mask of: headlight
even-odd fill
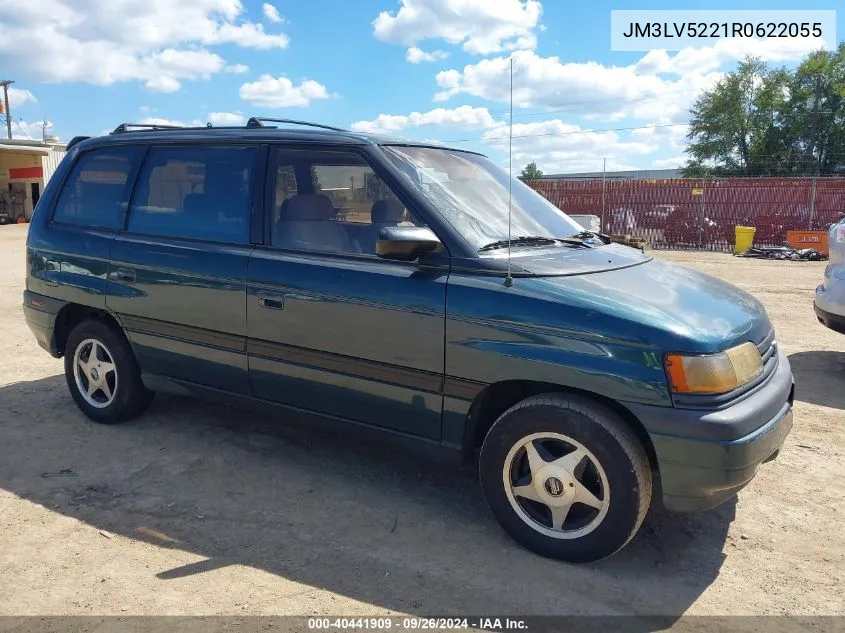
[[[719,354],[697,356],[672,353],[666,355],[665,362],[671,390],[676,393],[705,394],[717,394],[731,391],[757,378],[763,371],[762,359],[757,348],[753,343],[747,342]]]

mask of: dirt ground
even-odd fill
[[[709,513],[685,516],[651,512],[641,532],[624,551],[600,563],[577,566],[542,559],[518,547],[501,531],[485,507],[473,473],[450,470],[396,450],[289,427],[258,415],[172,397],[158,397],[149,413],[134,423],[112,427],[93,425],[74,407],[62,375],[62,364],[37,347],[21,316],[26,225],[0,228],[0,615],[254,614],[628,614],[676,616],[682,614],[845,614],[845,337],[819,326],[812,311],[813,290],[822,277],[824,263],[746,261],[722,254],[657,254],[721,277],[751,291],[767,306],[783,349],[790,357],[797,383],[796,425],[777,461],[764,465],[755,480],[734,500]]]

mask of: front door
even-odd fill
[[[388,261],[375,256],[375,243],[380,227],[418,221],[360,154],[350,150],[279,150],[273,154],[269,175],[264,246],[257,247],[250,258],[247,281],[248,350],[250,379],[255,397],[433,439],[440,438],[446,287],[449,266],[422,266],[417,263]]]
[[[258,161],[258,146],[207,146],[171,145],[150,148],[138,176],[125,230],[116,238],[111,251],[107,305],[117,315],[129,335],[143,373],[195,383],[241,394],[249,394],[246,351],[246,272],[251,249],[249,233],[252,203],[252,182]]]

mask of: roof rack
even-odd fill
[[[110,134],[119,134],[139,130],[173,130],[200,129],[211,128],[212,126],[210,122],[203,127],[183,126],[164,124],[126,123],[119,124]]]
[[[269,127],[264,125],[264,122],[279,123],[283,123],[313,127],[325,129],[333,131],[342,132],[346,131],[344,129],[332,126],[306,121],[279,118],[257,117],[250,117],[246,124],[246,128],[254,128]]]
[[[307,121],[280,118],[258,117],[250,117],[244,126],[225,126],[217,129],[256,128],[275,127],[265,125],[265,122],[270,123],[279,123],[306,126],[341,132],[348,131],[341,128]],[[110,134],[121,134],[136,131],[148,131],[189,130],[208,129],[213,127],[210,122],[203,126],[183,126],[167,124],[149,123],[135,123],[125,122],[117,126]]]

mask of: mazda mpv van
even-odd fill
[[[63,361],[70,394],[83,413],[98,423],[119,423],[142,414],[157,391],[264,404],[278,420],[316,418],[330,429],[352,424],[418,440],[477,463],[484,496],[497,520],[514,539],[536,553],[569,561],[589,561],[610,555],[630,542],[653,502],[681,512],[717,507],[749,482],[761,464],[776,457],[792,424],[793,377],[764,308],[753,296],[723,281],[674,265],[585,230],[549,202],[478,153],[362,134],[301,122],[252,118],[244,127],[188,129],[121,125],[109,136],[74,140],[36,209],[27,241],[26,319],[40,346]]]

